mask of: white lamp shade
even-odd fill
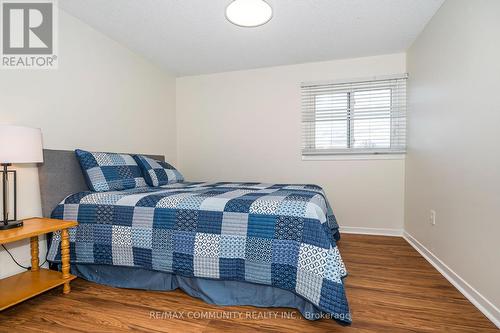
[[[0,163],[36,163],[43,162],[42,134],[40,129],[27,127],[8,125],[0,125]]]

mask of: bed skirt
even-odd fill
[[[244,305],[260,307],[281,307],[297,309],[306,319],[311,320],[321,319],[322,313],[314,305],[301,297],[289,291],[269,286],[237,281],[224,281],[200,278],[186,277],[168,273],[138,268],[93,264],[71,264],[71,273],[86,280],[100,284],[122,288],[164,291],[171,291],[179,288],[191,296],[201,299],[207,303],[224,306],[237,305]]]

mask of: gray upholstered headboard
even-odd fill
[[[43,217],[50,217],[52,210],[68,195],[75,193],[89,190],[74,151],[44,149],[44,162],[38,166],[42,208]],[[145,155],[158,160],[164,161],[164,156],[156,155]]]

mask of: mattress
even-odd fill
[[[76,264],[91,264],[127,267],[170,273],[184,277],[243,282],[274,287],[289,291],[313,304],[316,308],[330,318],[349,323],[351,319],[343,281],[347,273],[336,243],[340,238],[337,221],[322,189],[316,185],[302,185],[288,184],[183,182],[157,187],[146,187],[120,191],[75,193],[64,199],[53,211],[52,218],[78,220],[80,226],[70,230],[71,263]],[[60,234],[55,232],[49,251],[48,260],[54,263],[60,262]]]

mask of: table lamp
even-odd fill
[[[3,202],[2,219],[0,223],[0,230],[4,230],[19,227],[23,225],[23,221],[17,221],[17,175],[15,170],[7,170],[12,164],[33,163],[43,162],[42,135],[40,129],[20,126],[8,125],[0,125],[0,161],[2,177],[2,196]],[[9,182],[11,178],[9,174],[13,175],[13,188],[14,192],[13,213],[9,212],[10,205],[9,198]]]

